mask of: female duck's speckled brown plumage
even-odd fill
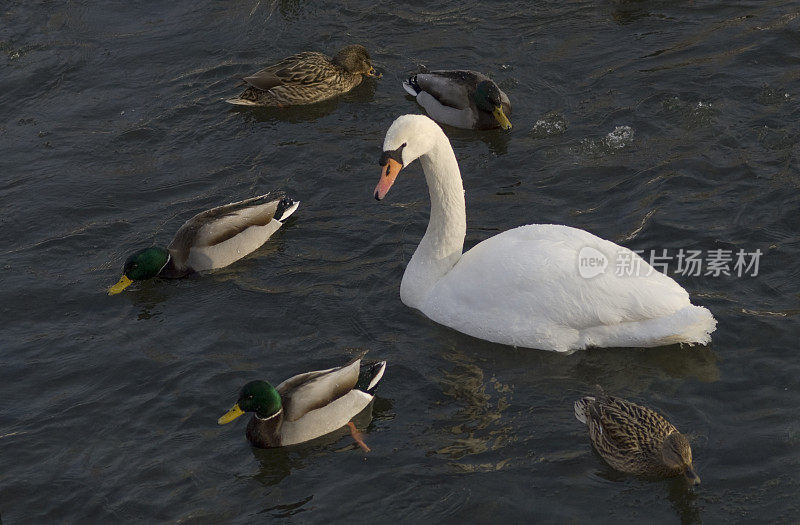
[[[277,63],[269,66],[243,79],[249,86],[237,97],[226,101],[238,105],[276,106],[280,107],[310,104],[322,101],[349,91],[361,83],[364,76],[376,76],[368,51],[363,46],[355,44],[345,47],[332,58],[317,52],[304,52],[288,57]]]
[[[670,477],[683,474],[694,484],[699,484],[700,480],[693,468],[691,448],[687,439],[672,424],[659,414],[650,409],[622,399],[600,394],[595,397],[585,397],[575,402],[574,406],[576,418],[588,426],[591,441],[595,449],[609,465],[622,472],[649,477]]]

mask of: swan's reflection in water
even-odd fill
[[[476,360],[461,352],[455,347],[442,356],[452,365],[439,379],[440,390],[448,400],[436,403],[446,412],[440,420],[441,427],[436,429],[437,442],[430,454],[447,459],[452,467],[464,472],[490,471],[503,469],[508,462],[507,458],[495,459],[491,453],[502,449],[508,444],[515,441],[515,428],[510,419],[502,416],[512,400],[513,388],[494,377],[487,377],[483,369]],[[477,455],[481,458],[469,458]]]
[[[568,355],[502,346],[475,339],[441,327],[433,331],[441,350],[439,356],[444,364],[439,375],[430,379],[438,383],[442,395],[430,408],[434,421],[429,435],[420,436],[429,455],[447,460],[449,466],[463,472],[491,471],[519,466],[520,462],[531,464],[542,462],[559,464],[568,463],[587,451],[588,441],[575,441],[581,450],[567,450],[551,441],[556,433],[579,432],[571,405],[577,397],[591,393],[597,383],[610,393],[651,397],[650,390],[661,392],[668,401],[670,388],[680,389],[686,376],[704,382],[715,382],[719,377],[716,353],[709,347],[672,346],[657,348],[592,349]],[[698,438],[687,429],[694,445]],[[528,435],[520,434],[526,428]]]

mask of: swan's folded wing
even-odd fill
[[[434,320],[482,338],[524,346],[526,341],[554,338],[554,330],[573,330],[577,332],[588,328],[655,319],[670,315],[690,304],[687,292],[669,277],[655,270],[634,252],[579,229],[557,225],[528,225],[504,232],[480,243],[464,254],[451,271],[438,281],[421,309]],[[605,266],[602,272],[590,277],[579,268],[581,257],[592,257]],[[618,266],[621,261],[633,266],[633,275],[626,275]]]
[[[358,380],[360,365],[360,357],[345,366],[326,370],[310,372],[298,375],[286,380],[275,388],[281,396],[285,416],[290,421],[298,420],[308,412],[325,406],[353,390]]]

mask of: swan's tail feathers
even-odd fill
[[[225,102],[235,105],[250,106],[256,106],[261,105],[256,102],[238,97],[233,97],[235,98],[226,99]]]
[[[574,410],[575,416],[582,424],[587,424],[587,417],[590,405],[596,401],[594,397],[587,396],[578,400],[574,402]]]
[[[708,344],[711,340],[711,333],[715,331],[717,325],[717,321],[709,310],[704,307],[692,305],[691,310],[692,314],[690,318],[691,323],[687,326],[684,335],[684,341],[693,344]]]
[[[408,94],[415,97],[421,92],[421,89],[417,83],[416,75],[410,77],[403,82],[403,87]]]
[[[669,331],[658,342],[659,345],[675,344],[704,345],[710,343],[711,339],[711,334],[716,328],[717,322],[711,313],[707,308],[693,305],[689,305],[676,312],[668,318],[664,326]]]
[[[655,347],[675,344],[704,345],[711,341],[711,333],[715,330],[717,322],[709,310],[703,307],[689,304],[668,315],[640,321],[593,327],[582,331],[578,348],[584,348],[589,346],[604,347]]]
[[[279,202],[274,216],[277,221],[282,222],[295,212],[299,205],[300,201],[295,201],[287,197],[283,197]]]
[[[369,394],[373,395],[379,382],[382,378],[384,374],[386,366],[386,361],[380,361],[378,362],[362,363],[361,366],[356,388]]]

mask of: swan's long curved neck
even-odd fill
[[[431,208],[429,223],[426,232],[407,267],[401,285],[401,300],[410,307],[419,307],[435,283],[449,271],[461,257],[466,230],[466,217],[464,191],[458,164],[451,146],[444,133],[440,132],[432,148],[420,158],[430,192]]]

